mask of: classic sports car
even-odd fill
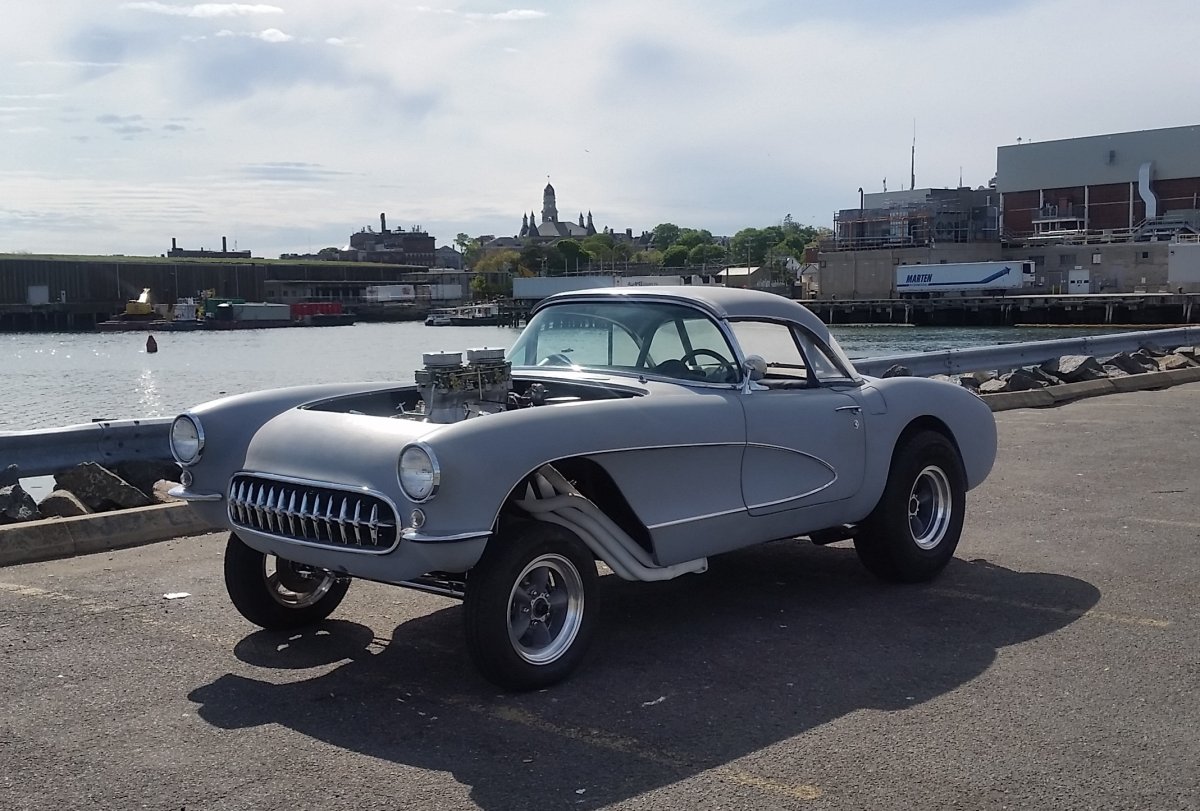
[[[824,325],[801,304],[763,292],[707,287],[635,287],[557,294],[538,305],[512,349],[427,354],[411,385],[334,384],[258,392],[211,401],[176,417],[171,430],[172,452],[183,469],[178,495],[231,532],[224,558],[225,583],[235,608],[253,623],[276,630],[317,622],[334,611],[355,577],[462,597],[468,652],[483,676],[510,690],[536,688],[559,681],[578,665],[595,630],[598,560],[627,580],[655,581],[706,571],[708,556],[775,539],[806,537],[819,544],[850,538],[868,570],[889,581],[926,581],[946,566],[960,538],[967,490],[984,481],[995,459],[996,430],[990,409],[972,393],[954,385],[913,377],[877,379],[860,376]]]

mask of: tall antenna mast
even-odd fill
[[[911,155],[910,178],[910,190],[915,190],[915,152],[916,130],[915,117],[913,123],[913,134]]]

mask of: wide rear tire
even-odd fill
[[[598,577],[592,552],[573,534],[555,525],[539,522],[522,522],[490,541],[477,565],[468,572],[464,605],[465,633],[468,652],[481,674],[490,681],[509,690],[529,690],[545,687],[566,678],[581,662],[593,636],[598,608],[597,591]]]
[[[247,620],[268,630],[292,629],[313,624],[327,618],[338,606],[349,589],[349,579],[340,578],[327,571],[306,567],[273,555],[269,556],[245,544],[235,533],[231,533],[227,543],[224,559],[224,577],[227,591],[234,606]]]
[[[965,513],[965,472],[957,449],[943,434],[933,431],[921,431],[906,437],[896,448],[885,489],[876,507],[859,528],[854,540],[856,552],[866,568],[881,579],[892,582],[919,582],[931,580],[949,563],[959,542]]]

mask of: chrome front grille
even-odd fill
[[[294,481],[253,474],[236,474],[231,482],[228,502],[231,521],[236,525],[299,542],[366,552],[381,553],[393,550],[399,539],[395,509],[384,497],[361,490],[349,490],[328,485]]]

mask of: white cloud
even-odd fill
[[[547,12],[525,9],[512,9],[504,12],[482,15],[490,19],[505,21],[523,21],[543,18],[547,16]]]
[[[215,33],[214,37],[225,38],[243,37],[256,39],[273,44],[293,41],[295,37],[275,28],[271,28],[258,32],[237,32],[227,29],[223,29]]]
[[[460,16],[469,20],[522,21],[540,19],[548,16],[547,12],[529,9],[511,9],[506,11],[490,13],[480,12],[460,12],[456,9],[446,8],[437,8],[425,6],[416,6],[413,11],[428,14],[454,16]]]
[[[126,2],[121,5],[122,9],[154,13],[166,15],[200,18],[232,17],[265,14],[281,14],[285,11],[280,7],[262,4],[220,3],[208,3],[178,6],[157,2]]]
[[[956,3],[954,13],[877,15],[835,0],[728,2],[713,0],[615,0],[547,5],[547,12],[460,0],[422,0],[424,7],[298,0],[279,5],[126,2],[127,15],[92,0],[20,4],[31,24],[0,28],[0,46],[13,74],[0,82],[0,107],[33,109],[0,113],[0,219],[12,244],[43,245],[42,224],[77,211],[73,226],[52,232],[55,251],[160,253],[174,228],[187,245],[227,232],[264,257],[307,248],[297,233],[332,246],[386,210],[390,222],[425,225],[444,245],[458,232],[515,234],[523,212],[540,209],[546,174],[551,174],[564,217],[592,210],[597,226],[639,232],[666,220],[723,234],[776,222],[789,212],[800,222],[830,226],[835,209],[858,205],[857,189],[907,186],[913,118],[917,120],[916,178],[918,186],[945,185],[987,183],[999,144],[1200,123],[1196,105],[1181,104],[1177,84],[1147,83],[1118,63],[1091,60],[1091,54],[1126,49],[1129,35],[1094,12],[1094,0],[997,0],[986,5]],[[1141,15],[1173,22],[1155,30],[1156,72],[1186,77],[1200,25],[1191,0],[1142,0]],[[1088,80],[1066,94],[1046,77],[1048,52],[1058,67],[1088,63]],[[1000,71],[981,53],[1006,54]],[[3,219],[13,200],[20,200],[20,217]],[[203,45],[180,40],[180,34],[209,37]]]
[[[279,30],[280,29],[271,28],[250,35],[255,38],[270,43],[280,43],[292,41],[294,37]]]

